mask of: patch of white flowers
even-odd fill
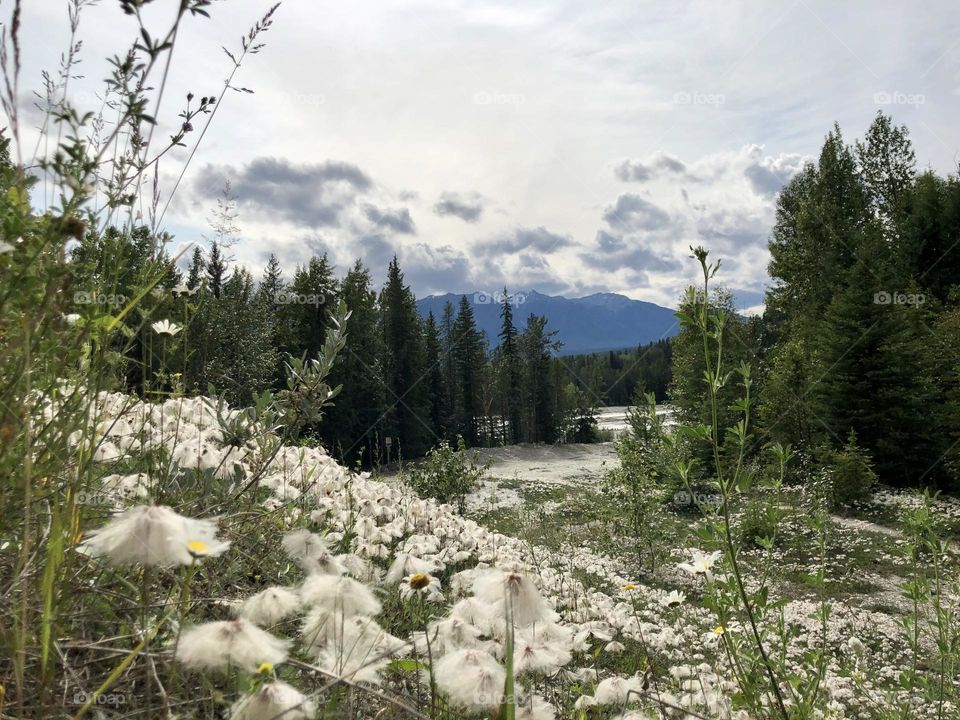
[[[684,591],[650,588],[624,575],[617,562],[580,547],[554,553],[489,530],[435,502],[339,466],[321,448],[280,447],[256,481],[270,492],[262,512],[277,512],[290,527],[264,554],[281,549],[305,574],[297,586],[271,586],[247,597],[229,598],[236,618],[184,626],[173,654],[189,670],[216,673],[237,669],[257,674],[296,657],[329,676],[354,684],[382,685],[385,669],[394,658],[417,658],[447,699],[467,714],[488,715],[502,703],[507,666],[513,664],[518,719],[549,720],[572,707],[609,706],[622,720],[663,716],[682,717],[685,710],[708,718],[744,718],[730,707],[736,684],[715,644],[722,633],[743,633],[739,627],[716,628],[708,611],[693,604]],[[119,458],[165,449],[171,462],[183,469],[207,471],[225,482],[251,477],[267,453],[254,442],[227,446],[213,406],[204,399],[176,399],[157,404],[141,403],[115,393],[98,397],[101,454],[96,458],[106,466],[102,491],[120,511],[103,527],[87,532],[82,551],[113,565],[190,566],[230,552],[230,543],[219,538],[216,518],[187,519],[168,507],[147,504],[153,493],[149,477],[112,472]],[[857,635],[894,646],[903,630],[888,616],[839,604],[834,608],[828,641],[845,650],[859,668],[869,657]],[[318,700],[275,678],[236,700],[231,713],[236,720],[314,717]],[[649,674],[619,675],[596,669],[597,653],[615,655],[641,647],[669,664],[669,673],[656,679]],[[820,712],[819,718],[845,718],[864,702],[845,668],[834,662],[823,681],[831,703]],[[816,603],[797,601],[786,604],[782,621],[798,630],[787,660],[796,664],[817,641]],[[409,637],[394,637],[385,626],[384,604],[397,597],[434,608],[433,618]],[[679,568],[688,575],[688,594],[716,573],[720,555],[693,550]],[[591,573],[618,590],[607,594],[586,586],[577,577]],[[278,638],[277,626],[296,617],[299,634]],[[883,704],[884,692],[861,682],[870,702]],[[513,663],[506,658],[510,622],[513,632]]]

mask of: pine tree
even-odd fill
[[[453,329],[453,346],[452,351],[458,383],[459,396],[457,400],[457,429],[469,446],[476,446],[480,440],[480,432],[479,419],[483,413],[481,377],[485,361],[484,342],[483,335],[477,328],[471,304],[466,296],[462,295]]]
[[[219,298],[222,292],[227,270],[227,263],[223,256],[218,241],[212,241],[209,259],[206,264],[206,268],[208,287],[215,298]]]
[[[511,299],[505,287],[501,310],[501,330],[499,334],[500,344],[498,350],[499,369],[502,404],[501,414],[507,423],[507,436],[512,444],[521,443],[521,390],[522,372],[518,349],[518,334],[513,322]]]
[[[459,382],[456,370],[454,351],[454,336],[455,308],[451,302],[447,301],[444,306],[439,325],[442,348],[442,361],[443,383],[445,390],[443,401],[444,402],[442,423],[447,432],[445,439],[452,445],[456,443],[458,434],[457,423],[457,400],[460,396],[459,387]]]
[[[334,274],[334,269],[325,255],[311,258],[306,267],[298,268],[290,285],[285,294],[285,303],[281,310],[281,317],[289,329],[289,345],[285,350],[291,354],[301,355],[305,352],[313,358],[323,346],[329,324],[329,311],[338,298],[338,284]]]
[[[351,313],[346,344],[337,359],[330,380],[332,385],[342,384],[343,388],[334,405],[328,409],[321,429],[325,445],[345,463],[361,460],[371,466],[375,461],[382,429],[380,419],[385,409],[382,360],[383,352],[379,313],[376,295],[372,288],[370,272],[358,259],[340,284],[340,295]]]
[[[527,442],[540,442],[553,443],[559,436],[559,419],[557,415],[557,401],[558,393],[555,387],[556,373],[552,371],[552,356],[562,345],[556,338],[556,331],[547,331],[547,317],[530,314],[519,341],[520,353],[524,362],[522,382],[523,395],[523,440]]]
[[[422,382],[424,372],[423,343],[421,323],[417,313],[414,294],[406,284],[396,256],[389,264],[387,281],[379,299],[384,350],[383,363],[383,374],[386,388],[385,399],[388,408],[386,425],[388,434],[396,438],[399,448],[394,445],[392,458],[396,458],[398,451],[410,458],[421,454],[435,441],[429,430],[429,409],[426,402],[426,389]]]
[[[205,273],[206,265],[203,257],[203,253],[199,245],[195,245],[188,273],[188,278],[186,284],[190,290],[194,290],[198,288],[201,283]]]
[[[425,326],[425,359],[428,374],[426,381],[428,389],[428,399],[430,411],[430,423],[434,434],[441,439],[447,437],[447,430],[445,426],[446,402],[447,390],[444,385],[444,361],[442,343],[439,329],[436,323],[433,313],[429,311]]]

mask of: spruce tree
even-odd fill
[[[426,400],[426,388],[422,381],[425,371],[421,322],[417,313],[414,295],[405,282],[396,255],[389,264],[387,281],[379,299],[383,342],[383,375],[385,383],[386,432],[397,441],[392,447],[391,459],[395,459],[400,451],[406,457],[413,457],[422,453],[436,440],[430,431],[428,406]]]
[[[212,241],[209,259],[206,264],[206,271],[208,284],[208,288],[215,298],[220,298],[225,280],[227,268],[227,263],[223,256],[218,241]]]
[[[194,290],[198,288],[204,276],[206,265],[203,257],[203,253],[199,245],[196,245],[193,252],[192,259],[188,272],[188,276],[186,284],[190,290]]]
[[[479,419],[483,413],[482,396],[482,374],[485,358],[483,334],[477,329],[470,300],[462,295],[453,329],[453,346],[452,351],[458,384],[459,396],[457,406],[457,429],[469,446],[476,446],[480,440],[480,430]]]
[[[499,334],[500,342],[498,352],[500,383],[502,402],[502,415],[507,424],[507,436],[512,445],[521,442],[521,387],[522,373],[518,347],[518,334],[513,322],[513,311],[510,299],[505,287],[501,310],[501,330]]]

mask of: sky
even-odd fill
[[[819,152],[825,134],[838,122],[850,143],[861,136],[879,110],[910,128],[919,168],[956,173],[960,147],[960,16],[953,1],[752,1],[414,0],[323,3],[286,0],[276,12],[260,53],[246,57],[233,82],[254,92],[228,94],[173,195],[190,148],[173,150],[159,164],[160,206],[169,205],[163,224],[175,236],[172,251],[211,239],[210,218],[228,180],[236,202],[238,237],[229,254],[258,275],[271,252],[280,259],[287,277],[314,254],[326,252],[342,273],[360,257],[380,282],[394,253],[416,294],[532,289],[572,297],[610,291],[672,307],[697,274],[688,246],[703,244],[724,262],[718,279],[734,291],[740,309],[759,311],[767,284],[767,249],[778,189]],[[258,0],[214,2],[210,19],[188,18],[179,34],[158,119],[158,139],[173,132],[188,91],[198,96],[219,92],[232,65],[222,48],[237,52],[242,37],[270,6]],[[29,0],[24,7],[21,100],[24,144],[34,149],[39,115],[29,88],[41,88],[41,71],[54,71],[70,39],[65,0]],[[102,104],[105,57],[125,50],[137,27],[111,0],[81,10],[82,63],[68,90],[72,103],[95,112]],[[154,0],[144,16],[159,35],[178,3]]]

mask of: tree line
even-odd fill
[[[960,180],[955,174],[944,178],[929,170],[918,170],[907,128],[879,113],[863,139],[848,145],[837,126],[827,135],[817,161],[809,164],[784,187],[777,200],[776,220],[769,243],[771,284],[762,318],[738,317],[729,292],[719,290],[709,301],[727,317],[722,358],[727,372],[747,361],[753,368],[757,445],[775,441],[789,443],[817,464],[828,465],[838,452],[856,448],[884,481],[896,485],[960,488]],[[671,397],[685,420],[703,422],[706,418],[701,339],[687,330],[674,339]],[[742,390],[731,383],[723,389],[721,427],[730,426],[738,410],[730,405]]]
[[[321,424],[307,433],[345,461],[369,464],[420,456],[443,441],[455,446],[459,436],[471,447],[519,443],[589,442],[597,439],[595,412],[599,404],[625,404],[638,385],[650,386],[663,396],[669,372],[669,346],[663,342],[639,350],[560,358],[556,354],[563,344],[545,317],[531,314],[522,325],[516,322],[510,295],[504,290],[499,337],[491,339],[478,329],[469,297],[447,304],[440,316],[419,317],[415,297],[396,258],[390,262],[384,286],[376,289],[369,269],[359,260],[340,278],[326,256],[314,257],[287,277],[273,254],[258,278],[227,258],[234,231],[230,207],[221,204],[208,251],[195,245],[189,267],[182,273],[172,258],[160,255],[168,267],[149,313],[150,319],[168,318],[182,329],[173,337],[158,337],[145,322],[119,353],[127,388],[143,394],[179,391],[194,394],[213,392],[238,405],[251,405],[264,390],[283,387],[288,357],[313,356],[322,347],[331,322],[331,310],[342,300],[350,310],[346,344],[336,362],[329,382],[343,387]],[[133,292],[139,281],[138,268],[155,267],[157,242],[144,227],[127,234],[111,229],[101,235],[88,233],[71,253],[76,287],[110,288],[113,293]],[[124,267],[123,277],[111,277],[113,267]]]

